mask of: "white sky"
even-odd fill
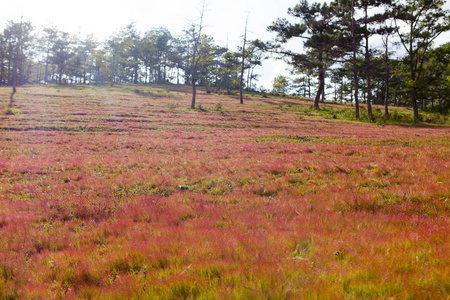
[[[174,36],[181,34],[191,21],[195,21],[199,18],[202,0],[187,1],[183,0],[84,0],[69,1],[53,0],[14,0],[0,6],[0,29],[4,29],[4,25],[8,20],[19,21],[22,15],[25,21],[31,21],[37,31],[46,26],[55,25],[58,29],[82,36],[93,34],[100,42],[116,31],[133,21],[142,33],[152,28],[163,26],[169,29]],[[271,40],[275,35],[266,31],[267,26],[277,19],[287,17],[287,9],[296,5],[300,0],[205,0],[206,8],[204,16],[205,33],[214,37],[216,44],[223,46],[227,44],[232,51],[241,43],[246,17],[249,12],[248,39]],[[271,86],[272,79],[277,75],[285,73],[286,65],[278,61],[266,61],[263,68],[257,69],[257,73],[262,75],[258,85],[262,85],[267,88]],[[449,35],[440,38],[440,43],[448,41]],[[446,0],[446,9],[450,9],[450,2]],[[325,0],[312,0],[309,2],[322,2]],[[1,0],[4,4],[7,0]]]
[[[126,1],[118,0],[83,0],[71,1],[49,0],[13,0],[1,6],[0,15],[0,29],[4,29],[4,25],[9,19],[19,23],[21,15],[25,21],[31,21],[37,31],[46,26],[55,25],[58,29],[82,36],[92,34],[101,41],[133,21],[142,33],[154,27],[165,26],[174,35],[182,34],[182,30],[188,27],[189,23],[199,19],[202,0],[185,1],[181,0],[130,0]],[[266,31],[267,26],[278,18],[287,16],[287,9],[296,5],[299,0],[205,0],[204,33],[214,37],[216,44],[223,46],[227,44],[232,51],[241,43],[246,19],[249,12],[248,39],[270,40],[274,35]],[[272,80],[275,76],[285,72],[286,66],[280,62],[268,61],[256,72],[262,76],[258,84],[270,87]]]
[[[165,26],[175,35],[180,34],[183,28],[186,28],[191,20],[195,21],[199,17],[201,8],[201,1],[165,0],[152,1],[146,0],[130,0],[126,1],[118,0],[79,0],[75,1],[45,0],[14,0],[2,6],[0,13],[0,23],[4,23],[9,20],[19,21],[22,14],[25,21],[31,21],[37,29],[41,25],[48,25],[52,23],[62,30],[75,33],[87,34],[91,33],[100,39],[105,38],[118,29],[134,21],[141,31],[145,31],[153,27]],[[236,42],[243,33],[246,15],[250,11],[249,30],[256,35],[264,34],[268,25],[278,17],[286,15],[287,8],[295,5],[298,0],[206,0],[205,23],[206,27],[205,33],[214,36],[218,44],[225,44],[228,36],[230,44]]]

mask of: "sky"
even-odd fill
[[[20,16],[36,25],[48,25],[52,23],[62,30],[73,33],[92,34],[99,38],[105,38],[118,29],[134,21],[140,30],[145,31],[153,27],[165,26],[175,35],[180,34],[184,28],[188,27],[189,23],[199,18],[201,9],[201,0],[186,1],[182,0],[161,0],[157,1],[141,0],[110,0],[106,1],[92,0],[79,0],[72,2],[63,2],[59,0],[13,0],[7,6],[3,5],[0,14],[0,22],[4,23],[8,20],[12,19],[16,21],[20,20]],[[228,38],[230,44],[234,44],[243,33],[246,16],[250,11],[249,22],[249,31],[253,31],[257,35],[264,33],[267,26],[278,17],[286,14],[287,8],[295,5],[298,0],[229,0],[225,1],[213,0],[206,0],[204,17],[205,33],[214,36],[218,44],[225,44]]]
[[[198,21],[202,6],[202,0],[185,1],[181,0],[124,0],[79,0],[70,2],[57,0],[15,0],[1,6],[0,15],[0,29],[9,20],[19,22],[22,15],[24,21],[31,21],[36,30],[49,26],[54,25],[60,30],[81,36],[92,34],[99,40],[104,40],[112,34],[134,21],[138,29],[143,33],[151,28],[163,26],[170,30],[173,35],[178,35],[193,22]],[[231,50],[236,49],[241,43],[247,17],[248,15],[248,39],[271,40],[275,34],[267,32],[266,28],[279,17],[286,17],[287,9],[296,5],[299,0],[206,0],[204,15],[204,33],[213,36],[217,45],[224,46],[228,45]],[[262,76],[258,84],[269,88],[274,77],[286,72],[286,65],[278,61],[272,60],[264,62],[264,67],[255,71]]]
[[[83,37],[92,33],[98,40],[102,41],[128,24],[135,22],[136,26],[142,33],[156,27],[164,26],[175,36],[181,34],[183,29],[193,22],[197,22],[201,13],[202,0],[187,1],[183,0],[107,0],[79,0],[70,2],[57,0],[14,0],[5,5],[0,5],[0,30],[8,20],[19,22],[22,15],[24,21],[31,21],[36,30],[53,25],[60,30]],[[274,34],[266,31],[267,26],[277,19],[287,17],[287,9],[296,5],[300,0],[205,0],[204,23],[205,27],[204,33],[214,37],[216,45],[227,46],[232,50],[241,44],[246,20],[248,15],[248,39],[254,39],[269,40],[274,38]],[[259,85],[269,88],[275,76],[288,73],[286,64],[272,59],[265,62],[263,66],[257,69],[256,73],[261,75]],[[450,40],[450,34],[440,37],[439,44]],[[446,1],[445,7],[450,10],[450,1]],[[310,2],[324,2],[324,0],[316,0]]]

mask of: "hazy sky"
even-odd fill
[[[44,26],[55,25],[58,29],[82,36],[92,34],[100,40],[104,40],[113,33],[133,21],[142,33],[154,27],[165,26],[174,35],[181,34],[183,29],[188,27],[189,23],[198,19],[200,14],[202,0],[187,1],[183,0],[83,0],[69,1],[51,0],[14,0],[0,6],[0,29],[4,29],[4,24],[9,20],[19,22],[22,15],[25,21],[31,21],[37,31]],[[266,31],[267,26],[280,17],[287,17],[287,8],[295,6],[300,0],[205,0],[206,9],[204,16],[204,33],[214,37],[216,44],[223,46],[227,44],[232,51],[241,43],[246,18],[249,13],[248,34],[248,39],[270,40],[274,35]],[[264,68],[257,70],[257,73],[262,75],[259,84],[269,87],[272,79],[285,71],[286,65],[272,60],[265,63]],[[441,43],[449,39],[449,34],[440,38]],[[450,1],[446,1],[446,9],[450,8]],[[323,0],[316,0],[310,2],[323,2]]]
[[[106,39],[111,34],[133,21],[142,33],[154,27],[164,26],[170,30],[173,35],[181,34],[183,29],[188,27],[190,22],[198,20],[201,9],[201,0],[186,1],[182,0],[124,0],[83,0],[71,1],[49,0],[14,0],[1,7],[0,14],[0,29],[4,28],[4,24],[9,20],[20,21],[20,17],[23,16],[24,21],[31,21],[37,31],[44,26],[55,25],[58,29],[83,36],[91,33],[100,40]],[[297,4],[299,0],[205,0],[204,33],[214,37],[216,44],[224,46],[227,44],[233,51],[241,42],[246,18],[249,13],[248,34],[248,39],[270,39],[274,35],[266,31],[267,26],[279,17],[286,16],[287,9]],[[256,71],[262,75],[259,84],[270,87],[271,80],[285,70],[286,66],[275,61],[265,62],[264,68]]]
[[[134,21],[141,31],[145,31],[153,27],[165,26],[175,35],[181,33],[182,29],[187,27],[190,21],[198,19],[201,8],[201,0],[186,1],[182,0],[160,0],[156,1],[142,0],[110,0],[106,1],[92,0],[62,1],[58,0],[14,0],[3,6],[0,12],[0,22],[4,23],[11,19],[18,21],[23,14],[24,20],[30,20],[38,29],[40,25],[55,24],[59,29],[73,33],[87,34],[92,33],[99,38],[105,38],[118,29]],[[264,34],[267,26],[278,17],[286,15],[287,8],[295,5],[298,0],[206,0],[205,23],[206,27],[205,33],[214,36],[218,44],[225,44],[229,38],[230,46],[234,46],[243,32],[246,16],[250,11],[249,24],[249,29],[254,36]]]

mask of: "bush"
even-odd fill
[[[11,108],[7,107],[9,108],[5,108],[5,114],[8,115],[14,115],[21,114],[22,112],[21,110],[13,108]]]

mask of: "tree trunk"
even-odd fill
[[[196,63],[197,45],[195,40],[193,48],[194,47],[192,55],[191,75],[191,80],[192,94],[191,105],[191,109],[195,109],[196,101],[196,77],[195,75],[197,71],[196,68]],[[195,31],[194,34],[194,40],[195,38]]]
[[[368,20],[368,5],[367,1],[365,2],[364,3],[365,19],[364,23],[365,27],[365,63],[366,91],[366,99],[368,112],[368,116],[370,120],[373,120],[372,104],[371,87],[370,65],[369,39],[369,33],[367,28]]]
[[[369,69],[370,59],[368,55],[368,38],[366,38],[366,56],[365,60],[366,64],[366,98],[368,114],[368,119],[373,120],[372,104],[371,81],[371,77],[369,73]]]
[[[311,78],[308,74],[307,81],[308,79],[308,98],[311,98]]]
[[[420,121],[420,117],[418,109],[417,100],[417,93],[416,88],[414,85],[411,89],[410,94],[411,102],[413,109],[414,114],[414,118],[415,122],[419,122]]]
[[[63,70],[63,66],[64,65],[60,64],[59,69],[59,75],[58,82],[59,80],[59,85],[62,85],[62,78]]]
[[[385,92],[385,97],[384,101],[385,111],[385,116],[389,116],[388,104],[389,98],[389,82],[386,83]]]
[[[138,82],[138,64],[135,64],[134,67],[134,84],[137,84]]]
[[[192,93],[191,108],[194,109],[195,109],[196,99],[196,79],[193,73],[192,76]],[[193,71],[195,71],[195,68],[193,68]]]
[[[359,103],[358,95],[359,93],[359,88],[358,75],[356,63],[356,53],[352,54],[354,55],[353,59],[354,65],[353,75],[354,83],[354,93],[355,111],[355,118],[359,119],[360,118]]]
[[[12,68],[11,63],[12,62],[8,61],[8,65],[7,72],[8,76],[7,77],[7,84],[9,87],[12,83]]]
[[[244,54],[244,50],[243,50],[242,57],[241,68],[240,81],[239,85],[240,97],[240,104],[243,104],[243,85],[244,67],[244,59],[245,61]],[[245,39],[244,41],[244,47],[245,47]]]
[[[199,44],[200,44],[201,34],[203,27],[203,21],[205,5],[204,1],[203,0],[202,10],[200,16],[200,18],[197,35],[196,32],[196,26],[193,27],[193,38],[194,46],[193,44],[192,62],[192,66],[191,68],[192,72],[191,76],[192,80],[192,95],[191,108],[195,110],[196,98],[196,80],[197,62],[198,64],[197,56]]]
[[[386,72],[385,79],[385,93],[384,100],[385,112],[385,116],[389,116],[388,104],[390,95],[390,89],[389,91],[390,85],[389,87],[390,70],[389,66],[388,39],[389,36],[387,34],[386,38],[385,49],[385,74]]]
[[[417,93],[415,83],[416,85],[416,76],[415,53],[413,47],[413,39],[411,38],[409,42],[410,67],[410,73],[411,77],[412,85],[410,92],[410,96],[411,104],[413,108],[414,118],[415,122],[421,121],[420,120],[420,118],[418,110],[417,99]],[[414,30],[414,27],[412,22],[410,25],[410,33],[412,34]]]
[[[209,77],[207,70],[204,75],[204,80],[205,88],[207,92],[210,91],[210,83],[208,79],[208,75]]]
[[[240,104],[243,104],[243,79],[245,67],[245,49],[246,45],[248,18],[248,14],[246,19],[244,35],[242,51],[241,67],[240,78],[239,88],[240,94]]]
[[[167,81],[167,67],[166,69],[167,64],[165,59],[164,58],[163,71],[163,82],[166,83]]]
[[[319,109],[319,102],[323,92],[324,88],[324,70],[322,65],[319,69],[319,87],[315,97],[314,103],[314,107],[315,109]],[[319,58],[320,60],[321,56],[319,53]]]
[[[17,73],[17,67],[16,62],[13,63],[12,78],[12,87],[13,93],[14,95],[17,91],[16,89]],[[11,96],[13,96],[12,94]]]
[[[160,84],[161,84],[161,77],[162,79],[161,70],[161,63],[159,64],[158,65],[157,74],[158,72],[157,79],[157,83]]]
[[[412,41],[410,44],[410,50],[411,48],[410,55],[410,67],[411,79],[413,84],[410,91],[410,99],[414,114],[414,118],[415,122],[419,122],[420,121],[420,117],[418,109],[417,98],[417,92],[415,84],[416,82],[416,70],[414,64],[415,57],[414,57],[412,49]]]
[[[352,1],[352,35],[353,57],[353,69],[354,91],[355,113],[355,118],[359,119],[360,118],[359,105],[358,95],[359,91],[358,72],[357,67],[357,61],[356,57],[357,53],[357,48],[355,28],[354,11],[354,1]]]
[[[20,49],[21,45],[22,31],[22,18],[20,24],[18,41],[16,47],[15,55],[13,65],[12,84],[12,89],[13,91],[11,95],[11,101],[12,99],[12,98],[17,91],[16,89],[16,85],[18,85],[18,78],[17,74],[19,66],[19,58],[21,50]]]
[[[5,69],[3,60],[1,60],[0,63],[0,85],[5,85]]]

